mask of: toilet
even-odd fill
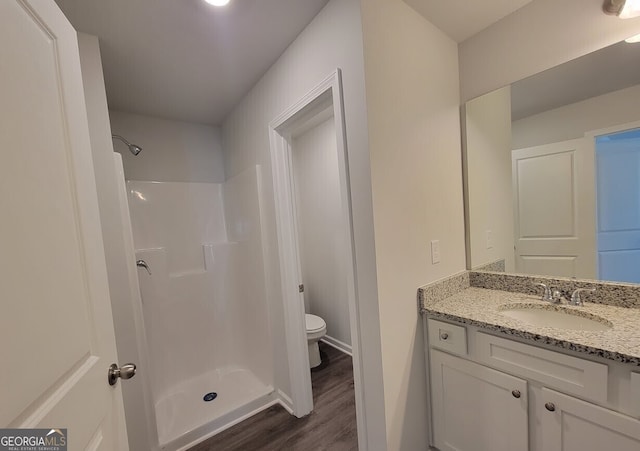
[[[326,324],[323,319],[315,315],[309,314],[305,314],[306,329],[307,335],[309,360],[310,364],[310,368],[315,368],[321,364],[321,360],[319,351],[318,342],[326,333]]]

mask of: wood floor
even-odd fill
[[[291,415],[279,405],[274,406],[193,447],[188,451],[254,451],[258,450],[271,451],[291,450],[296,451],[313,451],[317,450],[336,451],[357,450],[357,438],[353,373],[351,357],[321,342],[320,347],[323,362],[320,367],[312,370],[312,380],[314,403],[314,411],[306,417],[299,419]]]

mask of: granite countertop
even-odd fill
[[[540,300],[540,296],[534,296],[522,293],[474,287],[466,287],[459,291],[455,289],[450,295],[437,298],[427,297],[421,300],[421,312],[432,317],[459,322],[517,337],[531,341],[598,356],[624,363],[628,363],[640,366],[640,309],[586,302],[582,306],[556,305]],[[613,327],[603,331],[585,331],[536,326],[508,317],[500,313],[506,304],[535,304],[547,309],[566,309],[574,311],[578,316],[599,317],[601,322],[608,323]]]

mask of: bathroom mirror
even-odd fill
[[[640,44],[621,42],[543,72],[467,102],[462,108],[463,161],[468,269],[640,283]]]

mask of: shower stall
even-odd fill
[[[127,181],[126,185],[138,271],[144,329],[144,339],[148,361],[147,381],[157,432],[157,443],[161,449],[174,450],[181,449],[239,421],[256,410],[274,402],[272,355],[267,304],[265,298],[265,276],[262,250],[260,196],[260,168],[255,166],[222,183],[196,183]]]

